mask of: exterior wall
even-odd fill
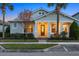
[[[74,21],[72,19],[65,16],[60,15],[60,22],[68,22],[72,23]]]
[[[36,22],[56,22],[56,18],[57,20],[56,15],[57,14],[51,14],[49,15],[44,17],[39,19],[39,20],[34,21]]]
[[[0,32],[3,32],[3,27],[4,26],[0,25]],[[5,26],[5,32],[7,27],[8,26]]]
[[[42,10],[38,10],[40,11],[34,13],[31,18],[33,19],[31,20],[33,20],[37,19],[46,14],[48,13]],[[45,13],[43,14],[38,14],[40,13]]]
[[[23,23],[16,23],[16,25],[15,27],[15,23],[10,23],[10,33],[13,34],[19,33],[20,34],[24,34],[24,27]]]

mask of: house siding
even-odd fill
[[[45,14],[44,15],[46,15],[48,13],[42,10],[37,11],[39,12],[34,13],[31,17],[32,19],[30,20],[35,20],[41,17],[42,16],[44,16],[41,14],[39,14],[40,12]]]
[[[16,25],[15,27],[15,23],[10,23],[10,33],[13,34],[19,33],[20,34],[24,34],[24,27],[23,23],[16,23]]]
[[[3,25],[0,25],[0,32],[3,32]],[[6,32],[6,28],[9,26],[5,26],[4,29]]]

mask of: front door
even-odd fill
[[[45,25],[42,24],[41,27],[41,36],[45,36]]]
[[[38,37],[43,38],[49,37],[48,36],[48,23],[46,22],[38,22],[37,31],[38,29]]]

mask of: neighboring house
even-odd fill
[[[0,33],[4,32],[3,31],[3,23],[0,19]],[[7,23],[9,22],[5,22],[5,28],[4,26],[5,29],[4,29],[6,32],[6,28],[7,28],[9,24]]]
[[[36,38],[49,38],[52,34],[54,36],[56,32],[57,28],[56,29],[57,19],[57,15],[55,11],[51,12],[49,12],[43,9],[39,9],[33,13],[31,17],[31,20],[25,21],[20,21],[18,18],[13,21],[9,21],[10,23],[10,33],[13,34],[22,34],[33,33]],[[59,28],[59,34],[62,34],[60,33],[64,31],[68,34],[65,36],[69,37],[69,31],[71,23],[75,20],[78,20],[70,16],[66,15],[62,13],[59,13],[60,17],[60,21],[59,25],[60,23]]]
[[[79,12],[78,12],[75,14],[71,16],[77,19],[78,19],[77,21],[76,21],[79,26],[79,23]]]

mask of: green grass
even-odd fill
[[[32,40],[28,39],[24,40],[25,39],[16,39],[18,40],[14,39],[6,39],[4,40],[0,40],[0,42],[38,42],[38,40],[32,39],[34,40],[30,39]]]
[[[43,49],[53,46],[55,46],[55,44],[3,44],[0,46],[2,46],[7,49]]]
[[[79,40],[55,40],[51,39],[53,40],[47,40],[47,42],[79,42]]]

